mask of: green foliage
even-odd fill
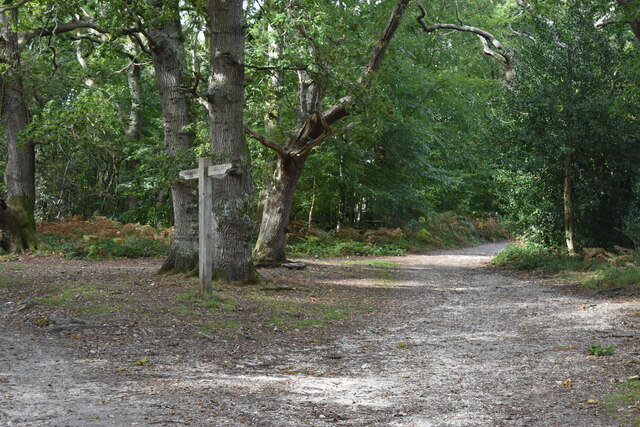
[[[326,95],[324,109],[346,94],[355,95],[356,124],[345,122],[351,129],[347,132],[337,131],[309,156],[293,204],[292,219],[300,221],[310,220],[322,228],[345,227],[371,228],[406,226],[421,217],[448,210],[479,216],[495,210],[495,186],[489,166],[490,154],[482,136],[490,112],[483,108],[501,87],[492,74],[497,65],[482,58],[475,37],[452,33],[443,37],[425,36],[407,16],[391,44],[382,68],[373,78],[370,89],[358,90],[352,86],[357,81],[394,2],[325,4],[303,2],[292,7],[275,0],[259,10],[271,19],[256,21],[251,29],[248,44],[248,61],[268,65],[267,70],[248,68],[247,100],[249,121],[253,129],[263,128],[265,115],[277,124],[269,130],[269,138],[284,143],[297,121],[298,76],[292,68],[305,68],[320,83]],[[273,174],[273,154],[253,141],[254,177],[260,192]],[[460,2],[468,18],[482,22],[494,7],[470,2]],[[427,4],[433,19],[456,20],[456,9]],[[356,253],[371,253],[369,248],[344,248]],[[357,7],[358,14],[345,13],[350,6]],[[301,24],[310,37],[300,37]]]
[[[128,258],[145,257],[160,257],[167,254],[169,247],[166,241],[160,241],[156,239],[137,236],[128,236],[123,238],[103,239],[97,239],[88,244],[88,250],[86,256],[87,259],[100,259],[114,257],[124,257]]]
[[[531,239],[550,247],[560,246],[564,238],[563,187],[566,160],[571,162],[572,193],[575,218],[575,232],[578,245],[584,247],[611,247],[616,244],[630,246],[630,238],[620,231],[633,206],[635,184],[639,178],[637,165],[640,158],[638,139],[640,121],[631,113],[640,107],[635,89],[637,72],[632,64],[637,62],[638,51],[628,32],[615,28],[594,28],[595,15],[590,2],[577,0],[545,10],[547,20],[531,14],[523,14],[515,23],[521,31],[536,37],[519,37],[513,40],[517,60],[518,76],[501,109],[497,110],[501,126],[497,127],[495,140],[503,149],[501,158],[503,169],[499,176],[501,207],[514,225]]]
[[[613,345],[602,346],[600,343],[595,343],[590,346],[588,350],[588,354],[597,356],[598,357],[613,355],[615,351],[615,349]]]
[[[640,249],[640,208],[636,205],[623,220],[623,226],[621,230],[623,234],[629,238],[633,244],[636,249]],[[636,190],[636,194],[640,195],[640,191]]]

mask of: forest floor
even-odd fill
[[[192,291],[198,279],[155,275],[160,259],[88,261],[23,256],[0,263],[0,423],[6,425],[123,426],[138,425],[321,426],[328,425],[469,426],[473,425],[588,426],[632,425],[640,416],[637,397],[623,395],[640,371],[640,301],[637,295],[622,296],[583,290],[540,278],[517,276],[494,270],[488,262],[504,245],[490,244],[470,248],[399,257],[308,260],[306,270],[263,269],[264,284],[220,287],[214,301],[200,301]],[[614,354],[598,357],[587,352],[596,342]]]

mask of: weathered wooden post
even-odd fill
[[[212,253],[213,245],[213,183],[212,179],[223,179],[233,167],[231,163],[222,164],[214,166],[211,158],[200,158],[197,169],[186,170],[179,172],[179,177],[184,180],[198,179],[199,209],[199,266],[200,292],[204,298],[209,298],[212,294],[212,283],[213,261]]]

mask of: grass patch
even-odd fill
[[[608,267],[594,272],[582,281],[582,285],[587,288],[594,289],[609,288],[619,286],[627,286],[636,284],[640,284],[640,268],[633,266],[623,268],[613,267]]]
[[[395,262],[391,261],[373,260],[341,260],[340,262],[344,264],[349,264],[366,265],[379,268],[397,268],[400,266]]]
[[[191,289],[183,293],[176,294],[176,301],[184,303],[191,303],[203,308],[214,309],[221,309],[225,311],[234,311],[235,307],[231,299],[218,293],[214,292],[210,299],[203,299],[200,295],[199,290]]]
[[[183,293],[176,294],[176,300],[180,302],[187,302],[194,303],[202,301],[198,291],[194,289],[190,289]]]
[[[6,287],[10,285],[16,284],[17,280],[13,278],[1,277],[0,278],[0,288],[2,288]]]
[[[60,307],[73,310],[77,315],[84,316],[103,315],[116,313],[129,312],[131,313],[140,311],[140,307],[136,299],[122,291],[122,285],[102,284],[89,284],[74,282],[68,282],[66,283],[55,283],[49,284],[47,292],[51,295],[34,298],[35,302],[48,306],[56,307]]]
[[[399,266],[397,263],[390,261],[371,260],[366,263],[374,267],[385,268],[398,268]]]
[[[321,303],[311,303],[306,300],[300,300],[292,298],[269,296],[252,294],[247,297],[257,303],[256,310],[262,314],[265,318],[265,324],[269,327],[276,327],[280,329],[298,329],[321,328],[326,326],[332,321],[336,321],[345,320],[351,317],[355,312],[371,311],[373,309],[370,305],[362,304],[352,306],[342,303],[331,303],[327,302]]]
[[[602,249],[585,249],[583,256],[570,256],[559,250],[552,250],[533,245],[513,244],[496,255],[492,262],[499,267],[517,271],[528,271],[554,274],[558,280],[572,282],[589,289],[602,289],[618,287],[640,286],[640,257],[634,252],[628,249],[618,248],[613,252],[609,252]]]
[[[77,305],[77,300],[84,299],[96,299],[106,294],[104,290],[97,288],[95,285],[85,285],[77,286],[64,290],[61,294],[36,298],[35,301],[43,304],[64,307],[68,307]]]
[[[217,334],[221,333],[224,334],[229,335],[233,334],[241,329],[241,326],[239,322],[235,320],[231,320],[227,321],[223,321],[211,322],[204,323],[201,327],[201,333],[212,334]]]
[[[387,271],[380,271],[382,272],[378,272],[377,276],[374,280],[374,282],[378,287],[387,288],[392,288],[395,283],[395,276],[391,273]]]
[[[626,425],[640,427],[640,381],[637,377],[626,382],[617,385],[614,392],[605,397],[605,401],[608,411],[617,421],[618,425]]]
[[[177,306],[173,306],[170,310],[173,314],[180,316],[189,317],[195,317],[199,316],[199,313],[191,308],[187,306],[183,305],[175,305]]]
[[[597,356],[598,357],[613,355],[615,351],[615,349],[613,345],[603,346],[599,343],[595,343],[590,346],[588,350],[588,354]]]

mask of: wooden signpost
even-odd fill
[[[214,165],[211,158],[200,158],[197,169],[184,170],[179,172],[179,177],[184,180],[189,180],[198,179],[199,209],[199,267],[200,289],[201,293],[204,297],[208,297],[212,295],[212,283],[213,261],[212,251],[213,245],[213,179],[223,179],[234,166],[230,163]]]

